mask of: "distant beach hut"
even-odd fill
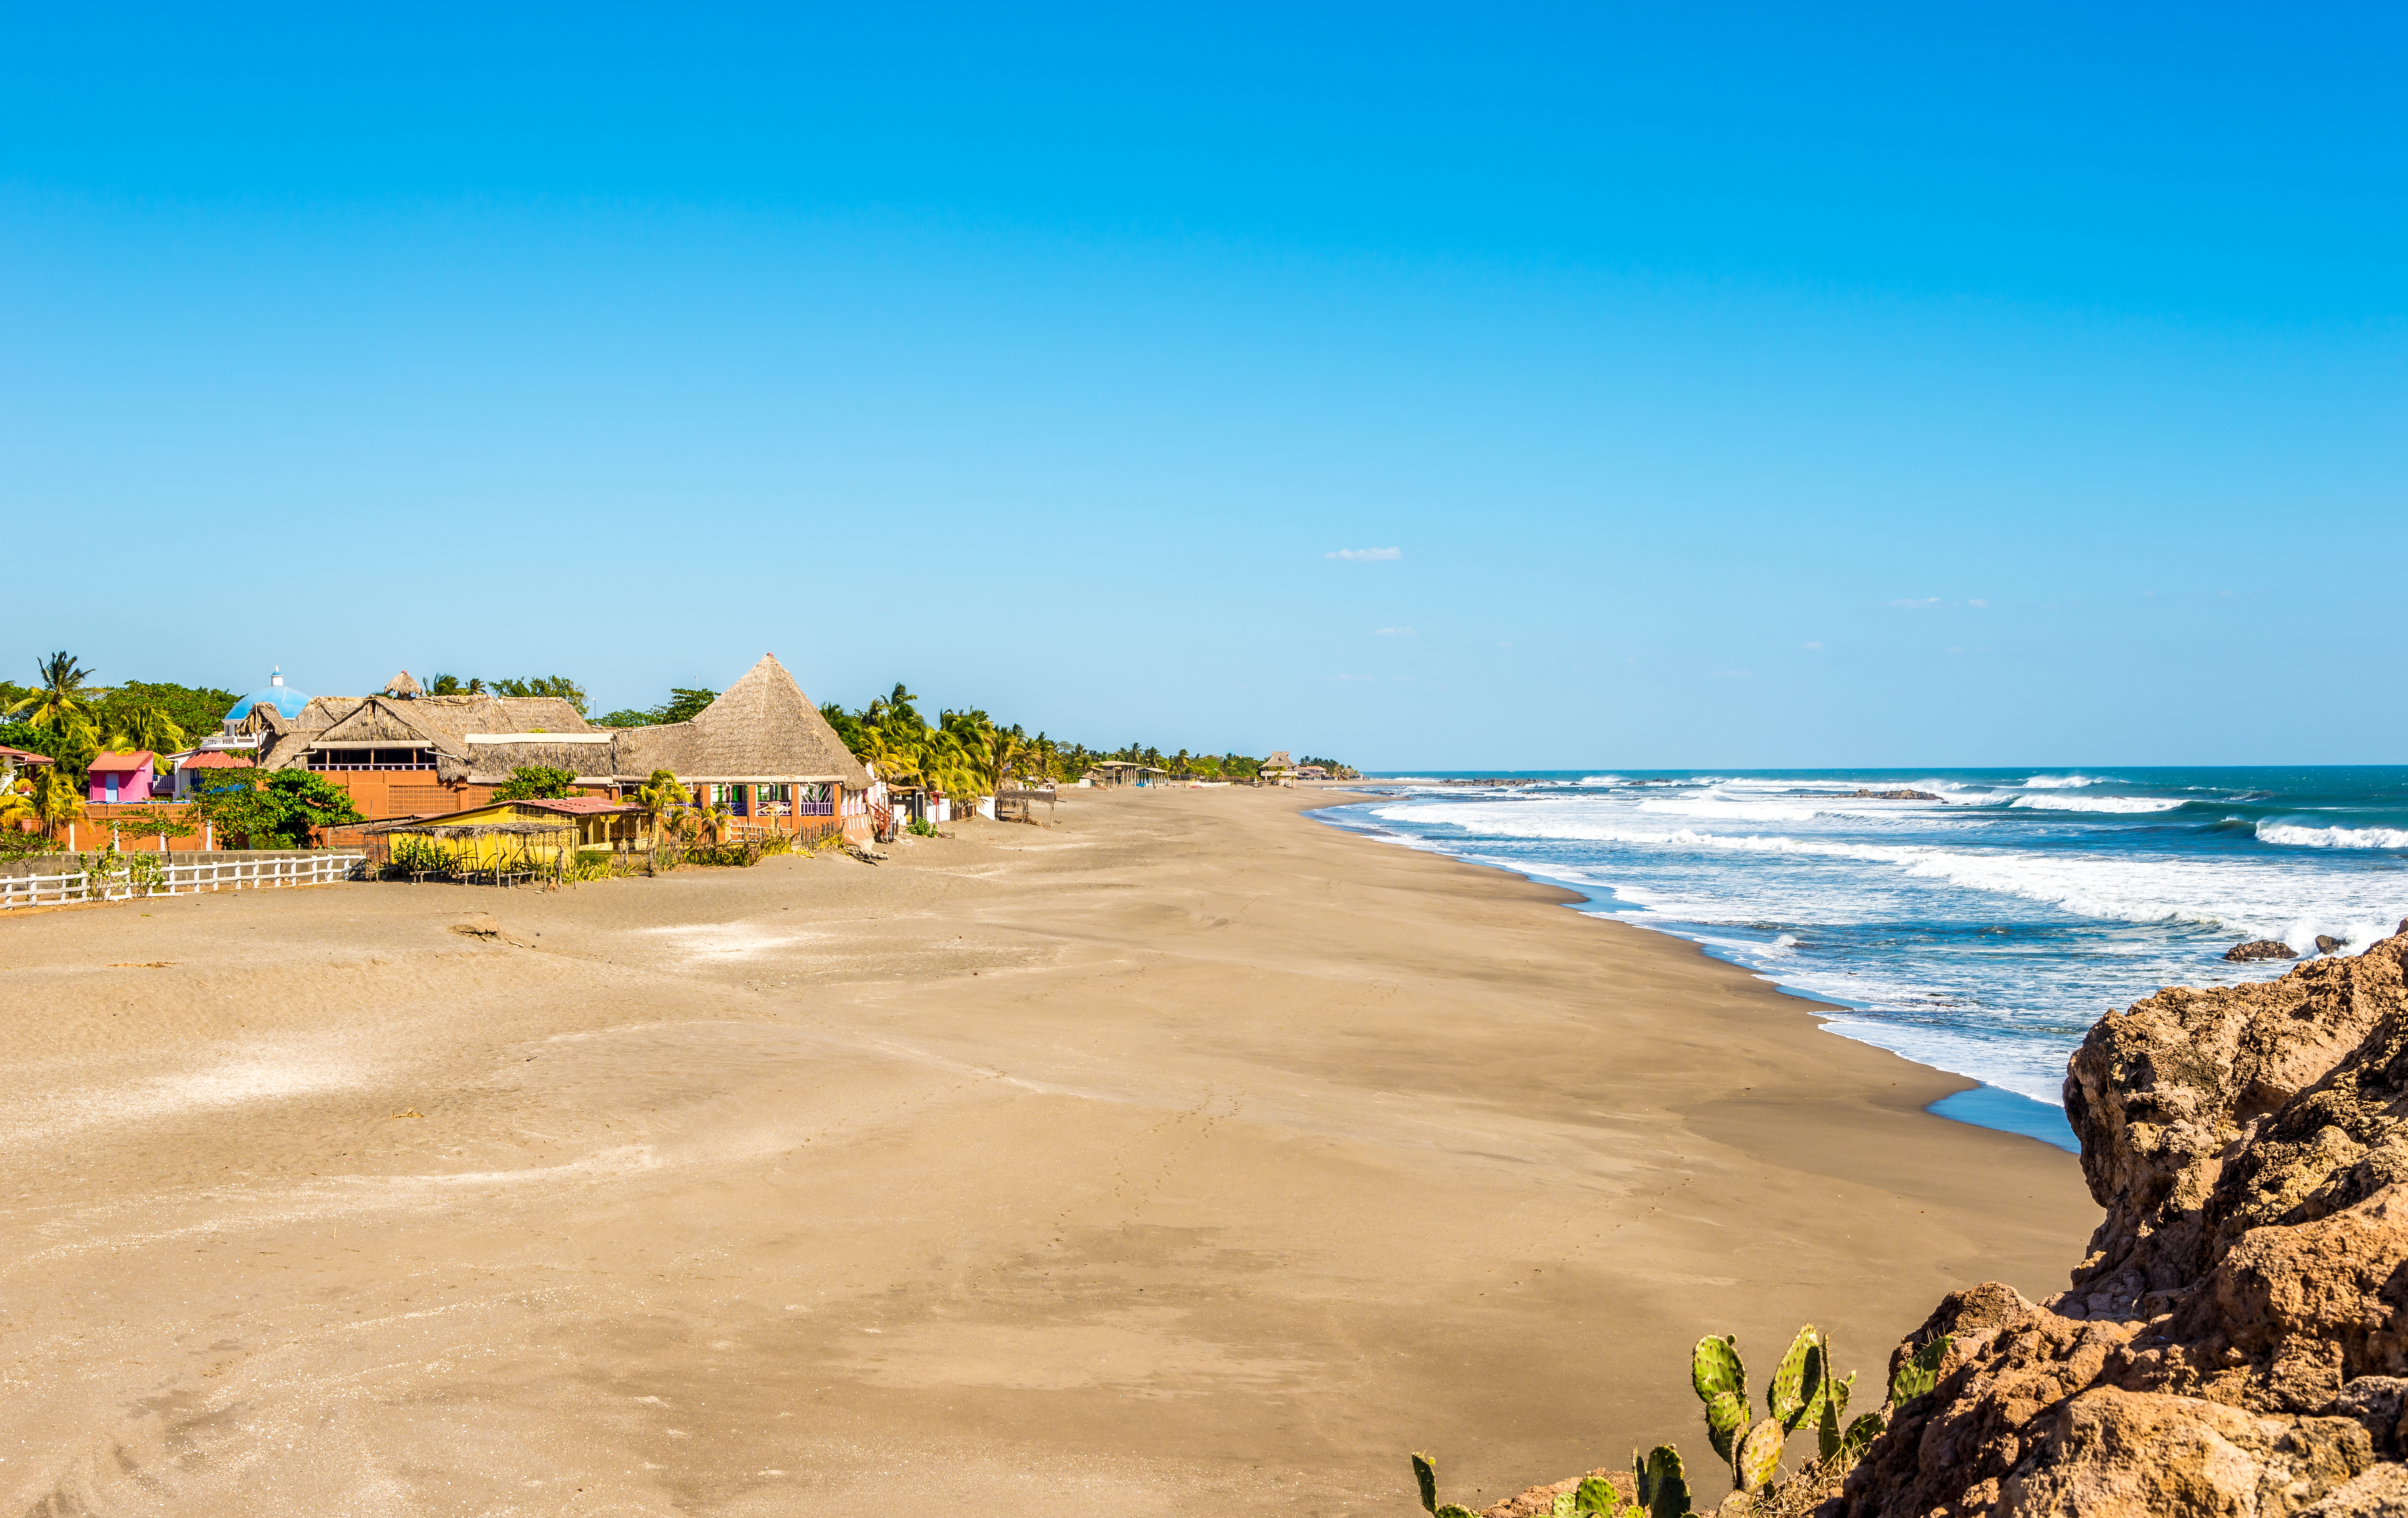
[[[1093,765],[1087,775],[1096,786],[1146,785],[1150,777],[1167,776],[1169,772],[1166,769],[1132,762],[1108,761]]]
[[[150,802],[156,770],[156,755],[150,751],[127,752],[104,752],[96,755],[88,767],[88,801],[108,804]]]

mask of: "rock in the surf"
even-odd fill
[[[2330,954],[2337,952],[2345,946],[2344,941],[2337,938],[2326,935],[2317,935],[2314,940],[2319,954]]]
[[[2238,962],[2295,959],[2300,957],[2288,945],[2278,940],[2260,939],[2240,943],[2229,950],[2222,956],[2226,961]]]

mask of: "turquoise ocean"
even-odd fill
[[[2220,956],[2238,941],[2272,937],[2311,955],[2320,936],[2352,952],[2391,933],[2408,914],[2408,766],[2313,768],[1610,771],[1376,777],[1379,799],[1325,809],[1323,820],[1385,839],[1520,872],[1581,893],[1584,909],[1690,939],[1789,991],[1843,1009],[1830,1030],[1984,1083],[1938,1106],[1944,1114],[2074,1147],[2060,1107],[2066,1060],[2096,1018],[2170,985],[2218,985],[2274,978],[2290,967],[2281,962],[2229,963]],[[1856,794],[1918,791],[1930,800]]]

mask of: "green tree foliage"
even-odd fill
[[[322,777],[299,768],[263,772],[252,768],[211,771],[211,787],[196,799],[197,809],[210,821],[222,844],[239,837],[249,848],[293,849],[308,847],[312,829],[365,821],[353,807],[349,794]]]
[[[445,673],[439,673],[431,677],[423,688],[427,695],[487,695],[484,680],[473,678],[464,681],[460,676]]]
[[[653,709],[622,709],[595,720],[596,725],[617,728],[645,726],[689,721],[716,700],[717,692],[697,688],[672,688],[669,700]]]
[[[180,736],[176,742],[165,746],[146,742],[136,746],[166,752],[219,731],[223,718],[240,697],[238,693],[210,687],[191,687],[169,682],[128,680],[112,687],[97,704],[96,716],[103,730],[127,730],[142,713],[155,712]]]
[[[822,706],[822,714],[852,752],[891,782],[926,785],[953,795],[988,793],[1022,781],[1075,780],[1101,761],[1119,760],[1153,766],[1181,777],[1248,779],[1259,772],[1260,761],[1231,752],[1218,756],[1180,752],[1168,757],[1155,746],[1134,742],[1111,752],[1056,740],[1042,731],[1031,738],[1020,724],[1003,725],[981,709],[942,711],[933,725],[917,709],[920,697],[901,683],[857,711],[832,702]]]
[[[88,684],[93,673],[63,650],[36,662],[37,680],[30,694],[11,704],[10,715],[19,716],[29,725],[60,732],[73,725],[91,723],[93,699],[102,693]]]
[[[37,685],[30,687],[0,681],[0,709],[14,719],[0,725],[0,744],[43,753],[59,761],[60,767],[80,777],[100,749],[146,750],[164,754],[181,749],[194,737],[215,731],[238,696],[221,689],[132,680],[110,689],[91,685],[91,672],[64,651],[37,662]]]
[[[588,700],[584,690],[567,676],[553,676],[519,679],[500,679],[492,682],[492,691],[498,695],[513,697],[555,697],[566,700],[582,715],[586,712]]]
[[[575,775],[569,770],[541,766],[521,766],[513,767],[509,780],[494,789],[492,798],[496,801],[566,797],[577,794],[574,786]]]

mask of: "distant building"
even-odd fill
[[[657,769],[667,769],[696,791],[702,804],[725,806],[738,823],[727,830],[738,838],[763,833],[818,831],[831,823],[866,840],[870,829],[873,779],[773,654],[766,656],[700,712],[686,722],[617,730],[612,751],[613,779],[621,795],[632,795]]]
[[[624,729],[596,728],[562,698],[408,695],[406,672],[378,696],[308,698],[290,716],[274,701],[252,701],[239,724],[259,745],[259,765],[267,769],[305,768],[345,789],[363,816],[375,821],[449,814],[486,806],[517,766],[539,766],[567,771],[579,792],[615,802],[631,799],[657,769],[672,772],[698,805],[726,807],[733,820],[730,835],[818,832],[831,825],[867,838],[873,780],[777,659],[767,655],[703,710],[686,722]]]
[[[0,788],[13,784],[19,777],[20,770],[27,766],[53,765],[54,761],[50,756],[0,745]]]
[[[1297,769],[1288,751],[1276,751],[1264,760],[1258,769],[1259,777],[1267,781],[1293,779]]]
[[[156,769],[156,755],[149,751],[106,752],[96,754],[88,768],[88,801],[108,804],[132,804],[150,801]]]
[[[274,709],[287,722],[299,718],[311,697],[287,685],[278,666],[272,672],[268,684],[242,698],[228,712],[223,720],[226,724],[236,724],[249,716],[258,705],[265,704]]]
[[[1133,762],[1103,761],[1092,766],[1085,777],[1093,785],[1108,787],[1133,784],[1143,786],[1151,783],[1150,777],[1168,776],[1168,770]]]
[[[201,749],[176,755],[169,777],[172,798],[179,802],[187,800],[211,786],[210,772],[219,770],[252,768],[253,760],[221,749]]]

